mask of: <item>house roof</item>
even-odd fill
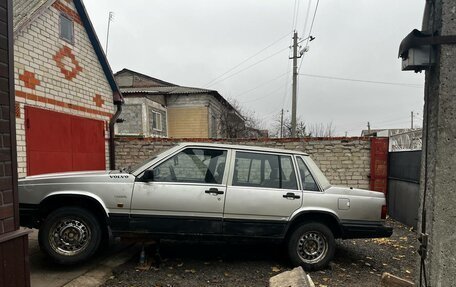
[[[144,78],[155,84],[152,86],[177,86],[177,85],[172,83],[161,80],[144,74],[124,68],[120,71],[117,72],[113,75],[116,77],[122,74],[127,74],[136,75],[142,78]],[[149,85],[144,86],[146,87],[150,87],[150,83]]]
[[[146,80],[139,86],[135,84],[127,87],[121,86],[121,92],[127,96],[139,96],[137,95],[145,96],[153,94],[162,95],[180,95],[203,94],[209,94],[213,96],[220,102],[234,112],[238,117],[243,119],[242,115],[222,96],[215,90],[200,88],[181,86],[160,80],[156,78],[127,69],[123,69],[115,74],[115,77],[119,77],[123,74],[128,74],[133,76],[137,76]]]
[[[82,0],[73,0],[74,4],[96,54],[101,65],[103,71],[113,92],[113,100],[115,104],[123,104],[123,98],[120,90],[116,82],[111,68],[100,43],[94,28],[83,3]],[[56,0],[13,0],[13,29],[15,37],[26,27],[31,23],[52,5]]]
[[[169,86],[165,87],[155,87],[133,88],[126,88],[122,87],[121,89],[122,93],[128,94],[135,93],[156,93],[161,94],[165,93],[170,95],[175,94],[196,94],[213,93],[217,93],[217,91],[213,90],[204,89],[191,87],[179,86]]]

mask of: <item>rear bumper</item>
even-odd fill
[[[392,227],[385,226],[383,222],[377,222],[355,221],[341,222],[342,239],[368,238],[377,238],[390,237],[394,231]]]

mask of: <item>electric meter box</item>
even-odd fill
[[[408,52],[407,57],[402,59],[402,70],[404,71],[408,70],[419,71],[427,69],[430,66],[435,63],[435,55],[434,51],[430,51],[431,47],[430,45],[426,46],[422,46],[409,49]],[[431,52],[431,61],[429,64],[430,54]]]

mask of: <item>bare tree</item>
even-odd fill
[[[300,138],[305,137],[334,137],[336,129],[332,122],[325,125],[323,123],[307,125],[301,118],[298,117],[296,125],[296,137]],[[291,123],[291,119],[289,115],[285,116],[283,119],[283,126],[281,124],[280,113],[276,118],[272,135],[279,138],[281,137],[286,138],[291,137],[292,131]]]
[[[322,123],[315,124],[311,124],[309,128],[309,136],[312,137],[334,137],[335,135],[336,129],[332,122],[330,122],[326,124],[326,125]]]
[[[219,130],[224,137],[229,138],[251,138],[268,137],[267,132],[262,127],[260,119],[256,116],[254,111],[250,111],[242,108],[238,101],[233,99],[229,99],[230,105],[224,106],[221,112],[220,118],[218,122],[219,124]]]
[[[291,137],[292,133],[291,119],[290,115],[283,118],[283,125],[281,125],[281,119],[279,114],[275,121],[273,132],[273,136],[281,138],[279,137],[287,138]],[[298,117],[296,124],[296,137],[300,138],[304,137],[308,137],[310,136],[308,132],[307,131],[307,127],[304,121],[299,118]]]

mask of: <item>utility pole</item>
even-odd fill
[[[280,138],[283,138],[283,119],[284,111],[282,108],[281,113],[280,128]]]
[[[291,125],[292,133],[291,135],[293,138],[296,137],[296,123],[297,101],[297,86],[298,70],[297,61],[300,57],[298,54],[298,35],[296,31],[294,32],[293,41],[293,74],[292,95],[292,112]]]
[[[113,20],[114,14],[113,12],[109,12],[108,22],[107,35],[106,43],[105,54],[107,58],[108,52],[109,37],[110,31],[110,25]]]
[[[415,128],[414,127],[414,113],[412,110],[411,115],[411,129]]]
[[[368,135],[370,135],[371,132],[370,123],[371,122],[367,122],[368,131]]]
[[[456,266],[455,262],[456,254],[456,226],[454,222],[456,215],[456,199],[454,169],[456,162],[456,145],[451,144],[456,136],[456,104],[455,89],[453,82],[456,77],[456,45],[449,42],[445,44],[436,44],[431,48],[435,56],[435,63],[426,72],[426,78],[423,138],[422,163],[420,190],[420,208],[418,224],[419,236],[421,240],[421,247],[419,252],[422,256],[421,265],[423,269],[415,274],[426,275],[416,279],[416,283],[423,283],[415,286],[454,286],[455,282]],[[454,7],[456,7],[456,0],[435,0],[426,2],[426,8],[422,31],[427,31],[430,35],[451,37],[456,34],[456,24],[454,20]]]

